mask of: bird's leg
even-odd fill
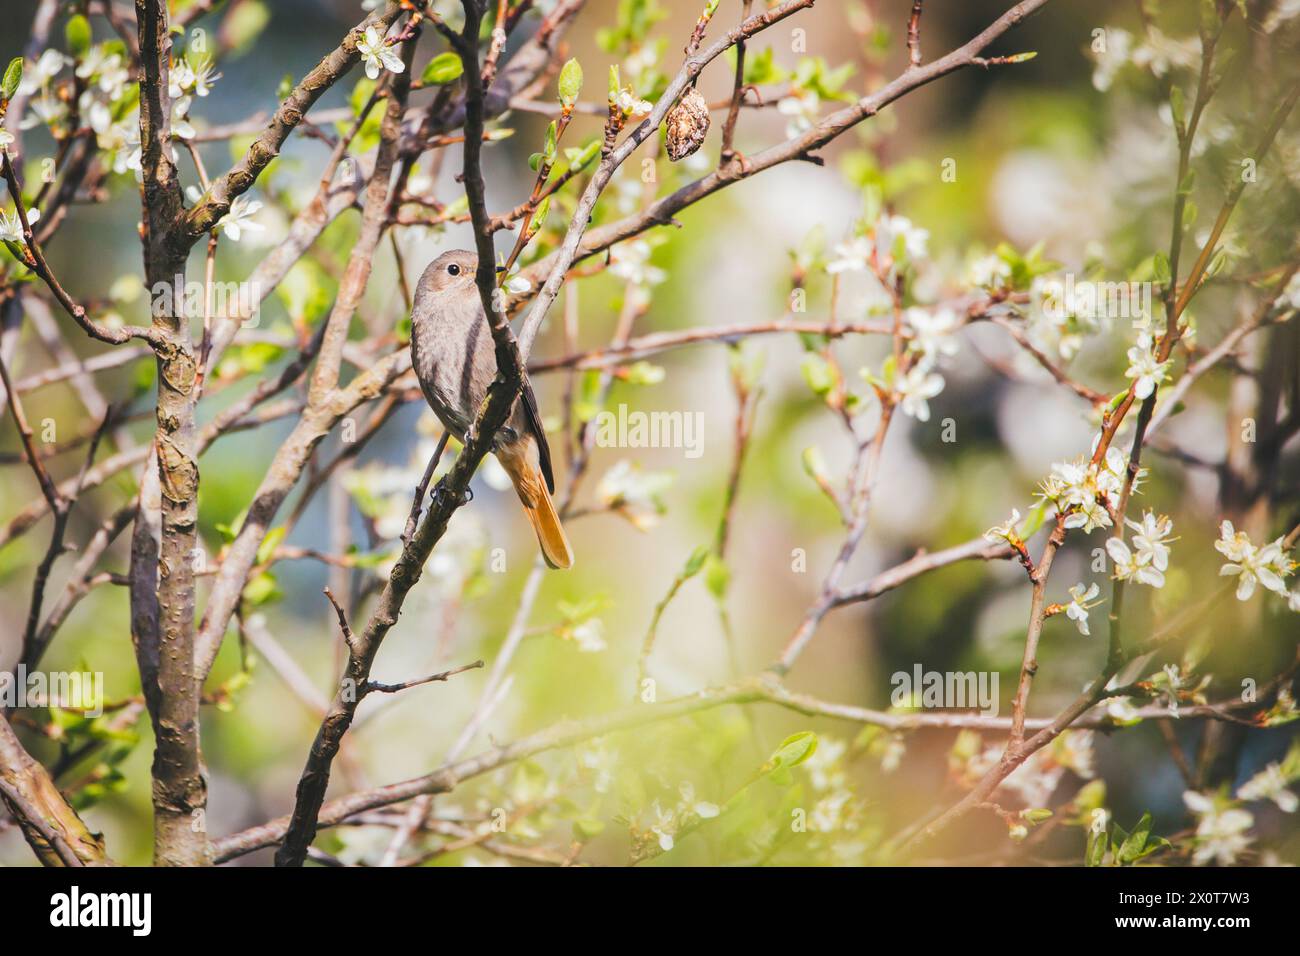
[[[404,546],[408,545],[413,537],[416,529],[427,489],[448,441],[449,432],[445,429],[427,465],[422,478],[416,489],[411,511],[401,537]]]
[[[446,479],[444,478],[435,486],[432,497],[434,501],[438,506],[442,506],[446,499],[448,492],[446,486]],[[471,488],[467,486],[460,500],[456,503],[455,507],[460,507],[468,504],[474,499],[474,494]]]

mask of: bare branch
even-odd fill
[[[180,238],[187,244],[193,244],[210,230],[229,210],[234,199],[250,189],[260,174],[279,153],[280,148],[291,133],[302,121],[313,104],[358,62],[360,56],[357,46],[369,27],[383,34],[402,12],[402,6],[394,0],[389,0],[382,9],[371,14],[350,31],[337,48],[329,53],[298,84],[278,107],[264,131],[249,147],[242,158],[227,172],[216,178],[204,199],[185,214]]]

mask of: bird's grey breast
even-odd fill
[[[413,365],[426,398],[445,426],[462,439],[485,395],[491,372],[485,380],[481,368],[481,339],[490,334],[476,297],[471,298],[451,292],[418,295],[413,312],[412,341]]]

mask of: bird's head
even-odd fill
[[[449,250],[437,257],[426,269],[422,280],[431,292],[439,292],[456,289],[474,289],[478,258],[475,253],[467,250]]]

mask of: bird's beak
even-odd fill
[[[506,267],[503,265],[497,265],[495,268],[496,273],[499,274],[506,272]]]

